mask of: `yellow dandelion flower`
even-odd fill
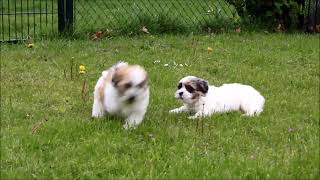
[[[210,47],[207,48],[208,53],[210,53],[214,50]]]
[[[79,68],[80,71],[86,71],[86,69],[84,65],[80,65]]]
[[[85,71],[79,71],[79,74],[85,74],[87,72]]]
[[[86,72],[86,67],[84,65],[80,65],[79,68],[79,73],[81,74],[85,74]]]

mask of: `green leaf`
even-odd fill
[[[274,4],[276,8],[277,9],[281,9],[282,3],[276,2]]]
[[[273,12],[271,11],[267,11],[266,14],[267,17],[269,17],[273,16]]]

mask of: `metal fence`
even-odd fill
[[[26,39],[44,37],[66,32],[73,34],[80,34],[97,31],[123,33],[127,34],[138,33],[142,30],[146,32],[166,32],[197,31],[201,30],[210,31],[210,27],[220,28],[240,24],[242,18],[238,15],[237,11],[233,5],[229,4],[227,0],[1,0],[0,37],[1,42],[24,40]],[[303,23],[307,30],[314,30],[319,21],[319,0],[306,0],[304,17],[307,21]]]
[[[107,0],[109,1],[93,0],[89,1],[83,0],[76,0],[75,16],[76,22],[75,27],[75,31],[82,31],[86,29],[97,28],[95,29],[106,28],[127,33],[134,33],[142,26],[146,26],[151,31],[164,31],[168,28],[168,31],[181,31],[186,28],[190,31],[211,25],[214,23],[226,24],[230,22],[236,23],[240,19],[234,7],[225,1],[223,0],[141,0],[137,1],[127,0]]]
[[[43,35],[54,34],[57,32],[57,0],[1,0],[1,15],[0,22],[1,26],[0,41],[15,41],[39,37]]]

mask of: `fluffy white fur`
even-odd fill
[[[133,68],[122,76],[126,81],[131,83],[131,87],[127,88],[124,92],[120,92],[118,88],[114,83],[112,78],[114,77],[117,70],[121,68],[125,68],[131,66],[124,62],[120,62],[102,73],[102,75],[97,82],[94,92],[94,100],[92,112],[92,117],[103,117],[106,113],[118,115],[125,117],[125,121],[124,128],[128,128],[135,127],[143,121],[144,115],[146,113],[149,102],[149,88],[147,83],[142,87],[138,87],[138,84],[147,79],[145,71],[141,68]],[[133,102],[128,103],[129,97],[135,97]]]
[[[245,115],[250,116],[259,115],[263,110],[265,100],[263,96],[256,90],[252,87],[248,85],[244,85],[236,83],[230,84],[225,84],[219,87],[211,86],[206,86],[207,93],[206,91],[199,93],[200,95],[195,98],[191,98],[201,89],[194,88],[196,89],[192,94],[186,89],[185,84],[192,82],[193,84],[202,83],[208,83],[204,80],[193,76],[187,76],[179,81],[180,87],[175,93],[175,97],[183,102],[184,105],[179,108],[174,109],[169,112],[171,113],[192,112],[196,113],[188,118],[193,119],[203,116],[209,116],[215,113],[220,113],[232,111],[241,111],[245,113]]]

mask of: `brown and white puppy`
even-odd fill
[[[245,113],[245,115],[250,116],[259,115],[263,110],[265,99],[257,90],[250,86],[236,83],[229,84],[225,84],[219,87],[209,86],[207,81],[197,77],[193,76],[186,76],[179,81],[178,88],[175,94],[175,97],[183,102],[184,105],[178,108],[171,110],[170,113],[191,112],[195,113],[194,116],[188,118],[193,119],[203,116],[209,116],[214,113],[219,113],[233,111],[241,111]]]
[[[108,113],[122,116],[126,118],[124,128],[136,127],[138,125],[143,121],[144,115],[146,113],[149,102],[149,94],[148,77],[146,72],[141,66],[137,65],[129,65],[124,62],[120,62],[105,71],[102,72],[102,75],[97,82],[94,92],[94,100],[92,112],[92,117],[101,117]]]

